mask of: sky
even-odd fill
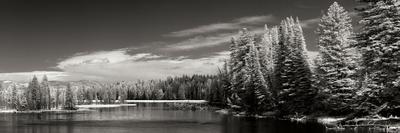
[[[197,74],[215,74],[229,54],[228,50],[230,39],[237,35],[239,29],[247,28],[254,33],[262,33],[265,24],[272,26],[279,24],[281,19],[289,16],[298,17],[302,22],[308,49],[313,54],[317,51],[315,31],[322,13],[335,1],[331,0],[164,0],[64,0],[1,0],[0,5],[0,80],[28,81],[33,75],[40,76],[47,75],[52,80],[74,81],[79,80],[104,80],[109,81],[158,79],[173,76]],[[354,9],[358,3],[353,0],[335,0],[349,11],[352,16],[356,16]]]

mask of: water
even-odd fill
[[[212,111],[185,111],[169,109],[166,104],[138,104],[138,107],[130,107],[110,108],[96,109],[95,111],[87,112],[62,114],[58,113],[26,114],[0,114],[0,133],[287,133],[313,133],[326,132],[324,126],[314,123],[300,123],[269,119],[242,118],[221,115]]]

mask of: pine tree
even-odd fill
[[[228,102],[229,96],[231,96],[231,90],[230,92],[231,84],[230,73],[230,69],[228,63],[229,62],[225,60],[224,65],[222,70],[220,70],[219,76],[222,86],[221,84],[222,90],[222,94],[223,96],[222,103],[227,104]]]
[[[268,88],[272,88],[272,82],[274,67],[274,59],[275,51],[273,41],[273,36],[270,29],[269,30],[267,26],[265,26],[265,32],[261,38],[261,42],[258,44],[257,42],[256,45],[259,55],[259,61],[261,69],[261,73],[262,72]]]
[[[275,72],[277,83],[277,94],[279,107],[282,114],[307,113],[306,107],[313,103],[311,100],[314,96],[316,92],[311,86],[311,72],[307,55],[306,56],[307,51],[306,51],[304,38],[302,29],[298,20],[296,21],[292,18],[288,18],[282,22],[279,31],[279,45],[276,52],[277,54],[276,68]]]
[[[320,61],[317,63],[315,63],[318,74],[318,81],[322,86],[318,87],[322,87],[324,95],[328,96],[326,102],[331,110],[333,114],[351,113],[350,107],[352,101],[356,91],[355,80],[351,78],[354,73],[354,69],[352,69],[354,61],[351,60],[356,58],[350,56],[349,46],[354,45],[354,41],[352,38],[353,34],[352,30],[351,19],[347,11],[336,2],[334,2],[329,8],[327,13],[323,15],[320,21],[319,27],[317,31],[319,38],[318,42],[320,55]]]
[[[271,97],[272,95],[269,87],[266,82],[264,78],[264,74],[262,72],[262,68],[259,61],[260,61],[259,54],[257,49],[253,42],[248,43],[249,51],[245,59],[247,72],[248,72],[248,79],[246,79],[245,83],[246,93],[245,97],[243,97],[245,105],[245,110],[248,114],[252,115],[255,114],[259,114],[268,109],[274,108],[273,104],[274,105]]]
[[[35,75],[30,83],[29,82],[28,89],[28,98],[27,102],[28,100],[29,109],[32,110],[37,110],[41,109],[41,105],[40,92],[40,86],[38,81]]]
[[[51,107],[51,94],[49,85],[47,76],[45,75],[44,74],[41,84],[41,86],[43,93],[44,96],[43,97],[44,101],[43,99],[44,103],[42,104],[44,104],[44,108],[49,109],[50,111]]]
[[[246,96],[245,92],[246,94],[245,82],[248,78],[248,74],[246,66],[246,62],[245,59],[249,50],[248,44],[253,42],[254,41],[254,37],[246,30],[248,29],[242,29],[239,33],[239,37],[237,40],[233,39],[232,40],[230,59],[230,66],[229,64],[231,79],[231,95],[229,99],[228,100],[228,104],[233,108],[239,110],[243,110],[245,105],[244,104],[242,100],[244,100],[242,98]]]
[[[65,94],[65,100],[64,109],[69,110],[74,110],[76,109],[75,105],[74,98],[70,83],[68,83]]]
[[[19,104],[18,105],[19,102],[17,92],[17,86],[14,84],[12,88],[11,97],[11,108],[13,109],[17,109]]]
[[[301,108],[300,112],[305,112],[310,110],[304,108],[309,106],[314,102],[313,99],[314,98],[316,94],[316,90],[311,85],[312,75],[310,66],[310,62],[308,56],[308,52],[306,48],[306,44],[301,25],[299,20],[297,18],[293,25],[293,27],[295,38],[294,37],[296,56],[296,65],[295,76],[296,74],[295,86],[298,86],[297,90],[298,96],[298,98],[296,102],[300,102],[302,104],[295,104],[297,105]]]
[[[400,91],[398,85],[396,88],[396,81],[398,81],[400,77],[400,5],[400,0],[358,0],[362,3],[366,3],[364,7],[358,9],[362,18],[361,22],[363,25],[357,37],[358,42],[356,46],[362,49],[362,67],[364,72],[368,72],[371,80],[368,86],[373,87],[371,90],[379,94],[378,96],[380,100],[371,103],[380,106],[387,102],[389,103],[389,107],[394,107],[400,105]]]

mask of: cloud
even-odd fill
[[[244,17],[232,20],[231,22],[223,23],[217,23],[199,26],[194,28],[187,29],[179,31],[172,32],[164,36],[173,37],[187,37],[192,36],[209,33],[214,33],[220,31],[233,30],[237,30],[244,26],[260,24],[264,24],[268,22],[272,22],[276,20],[274,16],[272,15],[268,15],[264,16],[254,16]]]
[[[317,26],[320,21],[320,20],[319,16],[318,18],[306,19],[308,20],[301,21],[301,24],[302,28],[306,28],[304,29],[308,28],[312,28],[316,26]]]
[[[272,22],[276,21],[276,18],[272,15],[264,15],[260,16],[252,16],[239,18],[235,20],[236,23],[241,24],[264,24],[268,22]]]
[[[206,47],[210,47],[220,45],[226,43],[228,43],[232,37],[236,35],[235,33],[222,33],[212,36],[198,36],[184,40],[180,42],[173,44],[169,45],[165,48],[163,49],[168,50],[188,50],[198,48]]]
[[[60,62],[58,66],[67,76],[63,77],[63,80],[79,80],[81,79],[107,81],[130,80],[138,80],[161,79],[170,76],[177,76],[187,74],[189,75],[194,74],[213,74],[217,72],[217,68],[221,66],[223,62],[228,56],[228,52],[224,51],[208,57],[192,59],[184,56],[173,58],[169,58],[156,55],[149,53],[140,53],[129,55],[127,51],[122,49],[117,50],[96,52],[71,57]]]
[[[218,72],[218,67],[221,67],[225,59],[227,59],[229,52],[225,51],[215,53],[207,57],[197,58],[190,58],[186,56],[172,57],[165,57],[149,53],[144,53],[128,54],[128,49],[116,49],[118,50],[106,51],[102,51],[83,54],[84,53],[77,54],[61,61],[56,67],[62,71],[39,71],[29,72],[7,73],[0,73],[0,80],[8,80],[26,82],[32,79],[35,74],[40,80],[43,75],[47,75],[50,80],[66,81],[89,80],[104,81],[139,80],[162,79],[171,76],[176,76],[198,74],[214,74]]]
[[[188,29],[183,30],[170,33],[165,36],[174,37],[184,37],[201,34],[212,32],[214,32],[224,30],[230,30],[239,29],[240,27],[240,25],[232,23],[217,23],[215,24],[205,25],[194,28]]]
[[[132,56],[127,54],[127,53],[129,49],[116,49],[118,50],[108,51],[102,51],[94,52],[89,54],[85,54],[79,53],[81,54],[76,54],[73,56],[63,61],[58,63],[58,68],[63,69],[72,65],[76,65],[87,64],[85,65],[92,64],[106,64],[117,63],[125,61],[131,60],[150,59],[159,58],[162,56],[154,55],[153,55],[149,53],[140,53]]]
[[[226,33],[221,33],[213,35],[205,36],[197,36],[166,46],[167,47],[162,49],[167,50],[190,50],[198,48],[210,47],[227,44],[230,44],[230,41],[232,37],[235,37],[239,34],[236,32],[224,32]],[[252,33],[253,34],[259,34],[265,32],[263,28],[255,28],[257,29],[252,29],[248,31]]]

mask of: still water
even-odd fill
[[[164,104],[152,104],[147,103],[145,104],[139,104],[135,107],[103,108],[88,112],[72,113],[53,113],[31,114],[0,114],[0,133],[315,133],[326,132],[324,126],[314,123],[299,123],[287,121],[268,119],[242,118],[234,117],[225,115],[221,115],[212,111],[189,111],[173,110]]]

